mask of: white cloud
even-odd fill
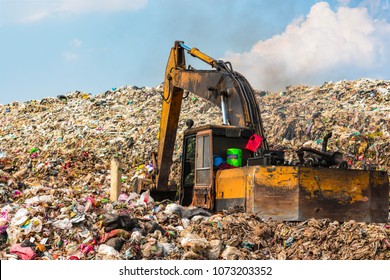
[[[69,62],[78,60],[80,56],[79,56],[81,45],[82,47],[82,41],[76,38],[71,39],[69,42],[70,49],[61,53],[63,59],[64,59]]]
[[[390,6],[389,0],[364,0],[358,4],[361,7],[366,7],[371,15],[376,17],[380,17],[384,18],[388,17],[389,10]]]
[[[81,14],[93,12],[108,13],[122,11],[132,11],[140,9],[146,6],[149,0],[54,0],[32,0],[28,1],[24,0],[15,0],[11,1],[7,0],[0,0],[1,1],[5,1],[3,4],[8,10],[12,10],[12,16],[18,18],[17,21],[26,23],[39,21],[54,16]]]
[[[147,4],[147,0],[112,0],[106,1],[108,0],[61,0],[58,6],[59,11],[75,13],[81,13],[93,11],[110,12],[114,11],[129,10],[137,10],[144,7]]]
[[[390,61],[390,26],[389,22],[375,20],[369,16],[366,8],[357,8],[339,7],[336,12],[331,9],[328,3],[322,2],[313,5],[307,16],[288,25],[283,33],[264,41],[258,41],[248,53],[236,53],[230,52],[225,55],[225,59],[231,61],[235,69],[245,75],[255,88],[271,90],[279,90],[288,85],[301,83],[310,84],[319,84],[330,80],[353,79],[372,75],[381,76],[388,75],[388,65]]]
[[[33,22],[40,21],[48,17],[50,17],[51,13],[49,11],[43,10],[29,15],[21,20],[23,21],[21,22]]]
[[[69,42],[71,43],[69,43],[72,48],[80,48],[82,44],[82,41],[76,38],[73,39]]]
[[[79,57],[79,55],[78,54],[74,52],[66,51],[67,52],[63,52],[62,55],[63,58],[68,61],[74,61],[78,59]]]

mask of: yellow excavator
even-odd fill
[[[246,212],[255,213],[262,218],[289,221],[299,221],[311,218],[327,218],[340,221],[386,222],[389,217],[389,178],[385,171],[349,169],[341,153],[328,151],[326,146],[331,134],[325,135],[322,150],[303,147],[297,150],[298,160],[294,163],[285,162],[284,151],[270,150],[264,129],[259,108],[253,89],[245,78],[233,69],[230,63],[214,59],[195,48],[190,48],[181,41],[175,41],[166,66],[162,110],[160,124],[158,151],[154,161],[156,174],[150,182],[139,181],[135,187],[139,191],[146,189],[159,196],[164,193],[166,197],[177,193],[177,187],[169,182],[172,158],[184,92],[190,92],[213,103],[221,108],[223,125],[205,125],[195,128],[192,121],[187,122],[188,127],[184,133],[182,156],[182,170],[180,186],[181,203],[186,206],[191,205],[217,212],[240,209]],[[211,65],[212,70],[196,70],[186,66],[185,52]]]

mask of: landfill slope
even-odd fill
[[[312,87],[300,85],[288,87],[285,91],[277,93],[270,93],[260,92],[259,101],[261,105],[262,114],[268,137],[268,142],[272,145],[278,146],[289,151],[289,161],[293,160],[295,150],[303,145],[315,148],[321,149],[323,136],[328,132],[332,132],[333,136],[329,141],[329,150],[342,152],[350,167],[360,169],[372,167],[378,170],[389,170],[390,156],[390,82],[365,79],[354,81],[342,81],[334,83],[330,82],[320,86]]]
[[[94,96],[80,91],[53,98],[0,105],[0,239],[1,259],[390,259],[389,224],[370,224],[351,221],[343,223],[326,220],[310,220],[300,223],[263,221],[255,216],[242,213],[226,213],[214,215],[198,209],[188,209],[169,202],[159,203],[146,195],[141,197],[129,191],[132,178],[149,172],[145,166],[150,160],[150,153],[156,150],[160,116],[162,86],[151,88],[123,87]],[[329,149],[341,151],[352,168],[375,168],[379,170],[390,170],[390,81],[364,80],[343,81],[312,87],[302,85],[289,87],[284,91],[277,93],[258,91],[257,95],[269,144],[273,147],[286,149],[289,162],[297,158],[294,151],[303,145],[320,149],[325,132],[333,131],[333,136],[329,141]],[[197,126],[208,123],[221,124],[221,110],[190,93],[183,102],[171,176],[178,182],[180,177],[180,154],[185,121],[192,118]],[[117,201],[110,203],[110,160],[114,155],[122,160],[122,193]]]

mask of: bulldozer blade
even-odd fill
[[[383,171],[345,170],[340,169],[287,166],[248,166],[235,171],[227,170],[222,171],[217,175],[217,205],[228,205],[232,207],[235,202],[244,205],[247,212],[255,213],[262,218],[266,219],[271,218],[275,220],[294,221],[300,221],[315,218],[319,219],[326,218],[343,222],[353,220],[360,222],[387,222],[389,215],[389,179],[387,173]],[[240,200],[240,197],[222,197],[218,194],[225,194],[224,189],[229,188],[233,171],[235,180],[240,183],[235,185],[239,188],[245,188],[245,200]]]
[[[324,169],[319,169],[301,168],[299,175],[300,198],[299,202],[301,218],[305,218],[309,217],[320,218],[330,217],[335,220],[344,221],[353,220],[367,222],[387,222],[389,215],[389,183],[387,174],[384,172],[356,170]]]

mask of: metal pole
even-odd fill
[[[226,102],[225,98],[226,98],[224,94],[222,94],[221,97],[221,105],[222,113],[223,123],[224,125],[228,125],[227,113],[226,108]]]

